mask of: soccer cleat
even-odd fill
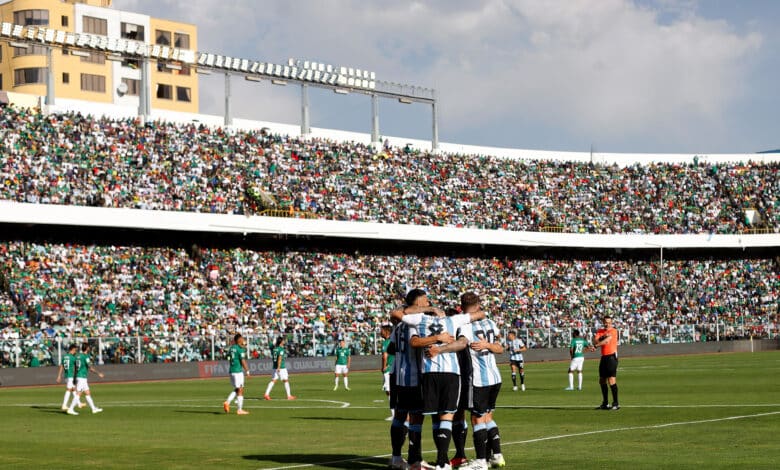
[[[296,396],[290,395],[288,397],[287,395],[287,400],[295,400],[296,398]]]
[[[92,410],[93,415],[94,414],[100,413],[104,410],[101,408],[96,408]]]
[[[516,391],[518,390],[518,387],[517,386],[513,386],[513,389],[511,390]]]
[[[440,466],[438,464],[435,468],[435,470],[452,470],[452,468],[450,464],[448,463],[445,464]]]
[[[61,408],[62,411],[67,411],[68,409],[68,407],[64,405]]]
[[[345,386],[345,390],[348,391],[352,390],[350,388]]]
[[[578,391],[582,391],[582,387],[578,387],[577,390]]]
[[[75,415],[73,416],[80,414],[74,410],[70,409],[67,409],[66,413],[69,415]]]
[[[450,465],[454,468],[458,468],[462,466],[468,462],[468,459],[464,457],[455,457],[450,460]],[[469,467],[465,467],[463,468],[467,468]]]
[[[263,398],[265,399],[263,400],[271,400],[271,397],[267,394],[265,394]]]
[[[598,410],[609,410],[611,409],[610,405],[606,403],[602,403],[599,407],[595,408]]]
[[[572,387],[568,387],[563,390],[567,391],[572,391],[576,390]]]
[[[238,409],[236,413],[238,415],[246,415],[251,414],[247,411],[242,409]]]
[[[226,413],[230,413],[230,405],[228,401],[224,401],[226,402],[223,402],[223,408],[225,412]]]
[[[338,387],[338,385],[336,385],[335,387],[334,385],[333,391],[337,391]]]
[[[400,456],[392,456],[389,466],[389,469],[396,470],[408,470],[409,466],[407,462]]]
[[[489,467],[486,461],[481,459],[477,459],[469,462],[460,468],[460,470],[487,470]]]
[[[526,388],[524,384],[521,384],[521,390],[524,391],[526,390]]]
[[[619,410],[620,408],[619,404],[617,403],[613,403],[611,407],[611,410]]]
[[[499,453],[500,454],[494,454],[489,463],[492,468],[496,468],[505,467],[506,465],[505,459],[504,459],[503,455]]]
[[[83,408],[87,406],[85,403],[83,403],[79,402],[78,405],[79,408]]]

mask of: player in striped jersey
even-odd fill
[[[507,345],[509,356],[511,371],[512,375],[511,376],[513,384],[513,391],[517,391],[517,376],[519,372],[521,383],[521,387],[522,391],[525,391],[524,376],[524,363],[523,352],[527,350],[525,343],[521,339],[516,337],[516,333],[513,331],[508,332],[508,341]]]
[[[454,414],[457,410],[460,392],[460,369],[456,351],[449,350],[445,352],[424,355],[421,362],[422,374],[422,386],[424,403],[423,414],[432,415],[433,423],[433,435],[437,450],[437,470],[450,469],[448,453],[452,437],[452,422]],[[463,314],[447,317],[442,310],[434,307],[424,309],[409,307],[402,312],[401,321],[411,326],[411,338],[409,344],[416,349],[437,348],[449,344],[459,328],[473,321],[484,318],[484,312],[480,311],[469,314]],[[439,341],[441,334],[448,334],[448,341]]]
[[[499,340],[500,332],[493,320],[486,318],[471,323],[463,328],[461,333],[468,341],[471,360],[472,372],[471,381],[472,385],[469,406],[471,413],[472,431],[476,455],[476,459],[468,463],[463,469],[483,470],[488,468],[488,457],[491,452],[490,465],[496,467],[502,467],[506,464],[501,452],[500,437],[498,427],[493,418],[497,398],[503,381],[494,355],[503,353],[504,349]],[[461,295],[461,308],[466,314],[480,310],[480,297],[471,291]]]

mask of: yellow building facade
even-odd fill
[[[191,24],[166,20],[111,8],[111,0],[13,0],[0,4],[0,19],[4,22],[26,26],[40,26],[69,32],[97,34],[117,38],[123,38],[195,51],[197,50],[197,28]],[[55,99],[61,98],[138,107],[141,90],[143,68],[140,59],[109,60],[106,54],[99,51],[87,53],[71,50],[66,47],[53,47],[51,53]],[[48,52],[46,45],[23,45],[4,38],[0,43],[0,90],[42,96],[46,96],[46,79]],[[150,61],[148,79],[151,108],[192,113],[198,113],[198,78],[193,67],[175,62]]]

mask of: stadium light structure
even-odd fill
[[[308,93],[303,90],[308,86],[330,89],[339,94],[364,94],[372,97],[372,139],[375,143],[378,138],[378,107],[375,100],[379,98],[391,98],[407,104],[419,103],[432,105],[432,146],[434,150],[438,149],[437,99],[435,90],[422,87],[377,80],[375,72],[353,67],[341,66],[314,61],[289,58],[285,64],[265,62],[205,52],[201,52],[122,38],[116,38],[88,33],[78,33],[54,29],[44,26],[31,25],[27,26],[4,22],[0,26],[0,41],[4,40],[15,47],[29,47],[33,44],[44,45],[50,49],[55,48],[68,49],[70,54],[85,57],[94,54],[102,54],[109,60],[119,60],[130,59],[140,61],[142,65],[139,93],[139,115],[145,119],[150,111],[150,85],[149,62],[153,61],[166,68],[179,70],[185,66],[193,66],[197,74],[207,74],[218,71],[225,74],[225,123],[231,122],[229,101],[230,97],[229,83],[231,75],[242,75],[249,81],[268,79],[272,84],[281,85],[296,83],[302,85],[302,134],[308,134]],[[47,97],[53,97],[53,80],[47,80]],[[53,77],[52,62],[47,65],[49,75]]]

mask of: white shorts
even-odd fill
[[[580,373],[583,369],[584,361],[584,357],[576,357],[571,360],[569,368],[570,371],[580,371]]]
[[[240,373],[231,373],[230,376],[231,384],[235,389],[244,387],[245,381],[245,377],[243,372],[238,372]]]
[[[75,382],[73,377],[70,377],[66,379],[66,389],[70,390],[75,388]]]
[[[272,380],[278,380],[287,381],[288,379],[288,372],[286,368],[282,369],[274,370],[274,372]]]
[[[349,373],[348,366],[346,365],[336,365],[335,368],[335,374],[341,374],[345,375]]]
[[[79,393],[85,392],[90,390],[89,389],[88,380],[85,378],[76,378],[76,391]]]
[[[383,383],[382,390],[386,392],[390,392],[390,374],[388,373],[384,373],[383,376]]]

